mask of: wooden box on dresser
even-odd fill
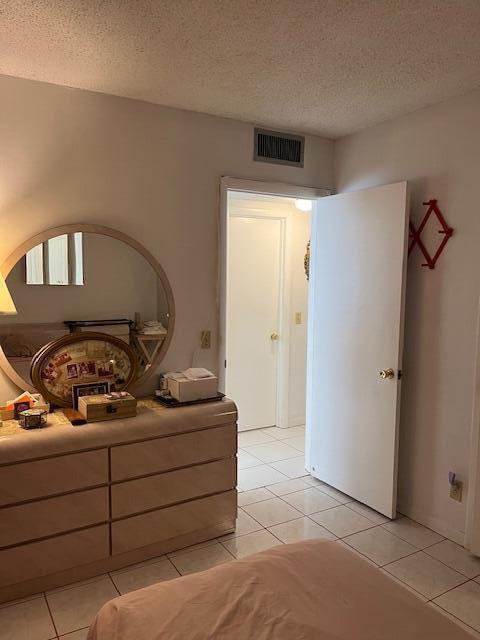
[[[60,424],[0,438],[0,603],[86,578],[234,531],[237,508],[236,482],[237,420],[236,407],[231,400],[220,401],[173,409],[140,405],[137,417],[75,427],[69,424]]]

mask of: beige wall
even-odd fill
[[[217,228],[219,179],[222,175],[290,183],[307,186],[329,187],[332,183],[332,143],[321,138],[307,137],[304,169],[253,162],[253,126],[245,123],[172,109],[135,101],[2,76],[0,82],[0,262],[21,242],[48,227],[77,222],[103,224],[127,233],[145,245],[162,264],[172,285],[177,307],[175,335],[162,368],[171,369],[190,366],[203,329],[211,329],[215,346],[217,329],[216,287],[217,279]],[[2,373],[0,379],[0,398],[11,396],[14,390]],[[218,353],[214,347],[201,363],[216,370]]]
[[[465,525],[466,496],[460,505],[448,497],[448,472],[453,469],[467,485],[469,465],[477,311],[479,295],[479,260],[480,217],[478,210],[478,175],[480,167],[480,91],[371,128],[340,140],[335,146],[335,183],[338,191],[348,191],[407,179],[412,187],[411,218],[418,223],[424,213],[422,202],[435,197],[455,233],[433,272],[421,266],[422,258],[416,250],[409,260],[401,428],[399,494],[399,509],[414,518],[462,541]]]

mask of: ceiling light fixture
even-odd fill
[[[312,202],[311,200],[303,199],[296,199],[295,202],[295,206],[298,210],[306,212],[308,212],[312,210]]]

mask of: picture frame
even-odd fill
[[[73,409],[78,410],[78,398],[93,395],[108,394],[110,391],[110,383],[106,381],[101,382],[93,382],[89,383],[77,384],[72,385],[72,401]]]
[[[14,419],[17,420],[19,419],[19,414],[22,412],[31,408],[30,403],[28,400],[27,401],[23,401],[15,402],[14,405]]]
[[[77,405],[80,391],[74,396],[73,387],[80,387],[88,391],[92,384],[100,389],[97,393],[107,393],[111,390],[119,391],[126,390],[138,379],[139,365],[138,357],[130,345],[118,337],[98,332],[77,332],[62,337],[49,343],[38,351],[33,358],[30,371],[30,376],[34,386],[50,404],[60,407],[71,407]],[[104,383],[104,387],[99,387],[100,383]]]

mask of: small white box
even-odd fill
[[[174,377],[168,377],[168,390],[171,396],[180,402],[186,402],[215,397],[218,389],[218,378],[214,376],[195,379],[190,379],[180,374],[175,374]]]

